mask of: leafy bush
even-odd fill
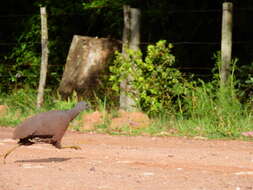
[[[110,79],[113,83],[113,89],[118,92],[120,91],[120,83],[125,80],[128,80],[129,85],[132,85],[132,90],[125,92],[134,99],[142,110],[147,112],[150,114],[157,114],[162,111],[167,112],[172,112],[174,107],[170,107],[176,99],[184,94],[184,89],[185,81],[180,71],[174,67],[175,61],[175,57],[171,53],[172,44],[166,44],[166,41],[163,40],[156,43],[156,45],[149,45],[147,48],[146,56],[143,62],[142,55],[141,51],[127,50],[127,56],[124,55],[118,52],[116,54],[116,58],[113,64],[114,65],[109,68],[112,73]]]
[[[29,86],[33,88],[37,86],[39,76],[40,62],[40,45],[36,42],[40,42],[40,25],[36,23],[40,23],[40,16],[36,15],[30,18],[28,22],[29,26],[26,32],[23,32],[17,39],[17,46],[13,48],[10,54],[5,57],[6,62],[13,62],[10,64],[5,64],[5,67],[0,67],[0,71],[6,74],[5,81],[4,81],[7,85],[9,89],[3,89],[3,86],[0,87],[1,90],[7,91],[24,87],[25,86]]]
[[[240,89],[240,93],[239,95],[241,99],[245,102],[251,103],[252,107],[253,105],[253,63],[250,63],[252,64],[241,66],[240,69],[239,67],[236,73],[236,78],[238,79],[238,83],[235,85]]]

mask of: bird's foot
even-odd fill
[[[22,145],[19,144],[17,145],[8,151],[3,155],[3,163],[6,164],[6,160],[7,156],[11,153],[16,149]]]
[[[81,147],[77,145],[73,145],[71,146],[64,146],[61,148],[65,148],[63,149],[68,148],[69,148],[77,150],[81,150]]]

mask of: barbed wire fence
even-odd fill
[[[169,42],[175,45],[179,46],[183,45],[190,46],[217,46],[221,45],[221,41],[176,41],[170,40]],[[206,9],[200,10],[196,9],[192,9],[190,10],[175,10],[167,11],[168,16],[169,15],[178,14],[187,14],[185,13],[192,14],[197,14],[216,13],[220,13],[223,11],[220,9]],[[0,15],[0,23],[2,19],[3,20],[10,20],[15,19],[15,23],[17,19],[21,19],[28,18],[34,16],[41,16],[38,14],[9,14],[7,15]],[[1,30],[0,33],[0,48],[12,48],[16,47],[19,43],[15,41],[3,41],[1,38]],[[54,14],[50,13],[49,12],[48,17],[50,20],[50,16],[84,16],[87,14],[83,13],[72,13]],[[236,45],[244,45],[253,44],[253,40],[239,40],[237,41],[233,41],[232,43]],[[245,12],[253,13],[253,8],[235,8],[234,11],[237,12],[242,12],[247,13]],[[1,79],[2,78],[9,77],[9,75],[4,73],[0,73],[0,81]],[[141,45],[142,45],[146,46],[152,44],[149,42],[143,42],[142,40]],[[51,67],[55,67],[64,66],[62,65],[50,65],[50,64],[47,66]],[[41,42],[39,41],[37,42],[33,42],[33,44],[40,46]],[[69,44],[70,46],[70,42],[62,42],[67,45]],[[123,42],[120,39],[119,42]]]

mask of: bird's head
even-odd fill
[[[90,105],[86,102],[82,101],[78,103],[75,107],[77,109],[81,111],[83,110],[87,110],[90,109]]]

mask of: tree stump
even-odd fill
[[[78,97],[86,97],[92,95],[92,92],[97,86],[99,75],[105,69],[113,55],[116,50],[119,50],[120,46],[119,42],[116,40],[105,38],[98,38],[82,36],[74,35],[69,51],[61,82],[58,90],[63,99],[67,99],[71,95],[74,90],[77,92]]]

